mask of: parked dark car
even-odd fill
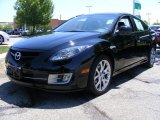
[[[14,81],[15,83],[36,88],[51,90],[56,91],[74,91],[86,89],[86,88],[94,94],[96,95],[100,95],[106,92],[109,87],[111,77],[140,64],[144,64],[149,67],[152,67],[155,61],[156,47],[155,37],[155,33],[141,20],[129,14],[116,13],[112,14],[93,14],[77,16],[71,19],[60,26],[54,30],[53,34],[36,37],[31,38],[22,40],[14,44],[10,49],[5,59],[7,74],[11,81]]]
[[[160,25],[153,25],[149,27],[156,32],[156,40],[158,45],[160,46]]]
[[[11,31],[10,34],[11,35],[22,35],[22,30],[15,29]]]
[[[4,32],[10,35],[11,34],[13,30],[3,30]]]

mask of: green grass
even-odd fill
[[[9,48],[9,46],[0,46],[0,54],[8,52]]]

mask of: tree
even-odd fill
[[[3,29],[8,30],[13,29],[12,25],[8,24],[6,24],[3,28]]]
[[[28,26],[32,26],[33,30],[32,28],[33,33],[35,33],[36,26],[41,25],[45,25],[49,24],[50,20],[51,20],[54,7],[54,6],[52,2],[52,0],[17,0],[14,7],[16,11],[16,18],[15,18],[17,23],[20,24],[24,25],[25,23]]]
[[[45,25],[41,25],[37,26],[37,29],[40,29],[44,31],[44,32],[48,32],[46,31],[53,28],[49,25],[51,24],[47,24]]]
[[[153,23],[153,25],[160,25],[160,23],[156,22],[157,23]]]
[[[143,21],[148,25],[149,25],[148,21],[146,20]]]
[[[24,24],[24,22],[22,22],[19,20],[17,19],[19,18],[15,16],[14,19],[14,23],[15,23],[17,28],[22,28],[22,27]]]
[[[3,26],[1,24],[0,26],[0,30],[3,30]]]

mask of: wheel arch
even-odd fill
[[[101,95],[102,94],[103,94],[111,88],[109,86],[111,78],[110,79],[108,84],[104,91],[97,91],[96,87],[95,86],[93,80],[94,82],[94,78],[93,78],[95,70],[94,72],[95,68],[95,66],[97,66],[100,60],[103,60],[103,58],[108,60],[108,61],[111,65],[111,75],[110,77],[112,77],[112,74],[114,70],[114,58],[112,54],[113,53],[111,53],[108,51],[100,51],[102,52],[98,52],[96,55],[92,64],[92,68],[94,68],[90,71],[89,75],[88,79],[89,78],[87,82],[87,88],[89,91],[90,92],[97,96]],[[93,64],[94,63],[96,64]]]
[[[112,65],[112,73],[114,71],[115,67],[115,60],[111,50],[106,50],[98,53],[98,55],[94,58],[100,57],[98,56],[104,55],[108,57],[109,58]]]

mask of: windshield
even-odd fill
[[[113,23],[115,19],[115,16],[113,15],[109,15],[106,14],[102,15],[84,15],[75,17],[71,19],[54,30],[54,31],[61,32],[105,32],[109,30]]]

